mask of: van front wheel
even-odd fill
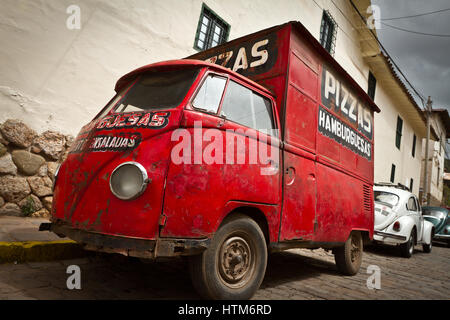
[[[363,246],[362,235],[358,232],[352,232],[348,239],[346,241],[343,247],[336,248],[334,251],[336,265],[339,271],[345,275],[353,275],[357,274],[360,268],[362,262]]]
[[[202,254],[190,257],[190,271],[193,284],[196,289],[204,298],[211,299],[248,299],[252,297],[259,287],[264,277],[267,263],[267,248],[264,235],[259,226],[255,221],[244,215],[237,214],[220,227],[214,236],[209,247]]]

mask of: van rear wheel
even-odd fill
[[[334,253],[336,265],[338,269],[342,274],[347,275],[353,275],[357,274],[360,268],[362,262],[363,246],[363,241],[360,232],[352,232],[351,234],[343,246],[335,249]]]
[[[202,254],[190,257],[190,273],[193,284],[199,294],[208,299],[248,299],[252,297],[259,287],[264,277],[267,264],[267,248],[264,235],[258,224],[250,218],[241,214],[237,214],[220,227],[212,239],[210,246]]]

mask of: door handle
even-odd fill
[[[285,174],[287,175],[286,182],[287,185],[292,185],[294,182],[296,176],[295,174],[296,172],[294,167],[288,167],[287,169],[286,167]]]

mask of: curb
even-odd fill
[[[71,240],[63,240],[59,241],[36,241],[14,242],[0,242],[0,264],[5,263],[13,263],[36,262],[67,259],[71,259],[83,257],[86,255],[86,251],[82,249],[82,246]]]

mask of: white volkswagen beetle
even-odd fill
[[[375,184],[374,189],[375,212],[374,229],[374,242],[399,245],[403,256],[408,258],[411,257],[414,251],[414,246],[418,244],[422,244],[424,252],[429,253],[432,248],[432,241],[434,230],[433,224],[424,220],[419,202],[414,194],[412,194],[406,186],[384,183],[382,184]]]

